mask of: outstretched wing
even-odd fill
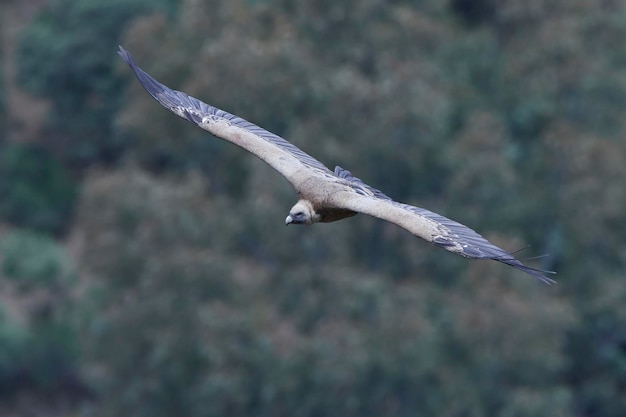
[[[479,234],[466,226],[428,210],[395,201],[380,191],[369,186],[346,170],[336,167],[335,174],[349,182],[352,190],[335,193],[331,202],[336,207],[366,214],[391,222],[407,230],[415,235],[449,251],[467,258],[478,259],[492,259],[511,266],[525,272],[547,284],[556,282],[545,275],[555,272],[536,269],[525,265],[508,252],[494,245]]]
[[[182,92],[174,90],[160,83],[137,66],[130,53],[120,46],[118,53],[134,72],[142,86],[163,106],[177,115],[195,124],[219,138],[229,141],[247,150],[267,163],[278,171],[297,188],[298,176],[322,175],[327,178],[335,177],[333,173],[320,162],[286,140],[251,123],[241,118],[203,102]]]

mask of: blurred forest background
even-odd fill
[[[503,416],[623,417],[626,403],[626,2],[622,0],[324,0],[295,2],[284,0],[7,0],[0,7],[0,416],[299,416]],[[295,199],[290,185],[263,162],[168,113],[143,91],[116,53],[118,43],[126,47],[144,69],[163,82],[286,137],[330,167],[339,164],[396,199],[436,211],[470,226],[509,251],[531,245],[518,256],[551,255],[528,263],[558,272],[556,286],[546,287],[521,272],[494,262],[471,262],[431,246],[391,225],[363,215],[330,225],[285,228],[283,220]]]

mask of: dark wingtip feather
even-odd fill
[[[493,259],[502,263],[506,264],[522,271],[538,279],[546,284],[551,285],[558,282],[546,276],[548,274],[557,274],[553,271],[544,270],[527,266],[518,260],[512,257],[495,257]]]
[[[131,54],[120,45],[117,47],[119,48],[117,52],[118,54],[124,62],[130,66],[133,71],[137,72],[137,67],[133,59]]]
[[[128,51],[124,49],[121,45],[118,45],[118,53],[122,58],[124,61],[128,63],[130,59],[131,61],[132,59]]]
[[[163,101],[158,95],[171,89],[169,89],[139,68],[135,63],[130,53],[121,46],[119,45],[118,54],[125,63],[132,69],[140,83],[146,90],[153,97],[163,105],[171,109],[168,105],[169,103]]]

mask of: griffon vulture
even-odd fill
[[[285,177],[295,188],[298,198],[285,220],[285,224],[313,224],[319,222],[332,222],[362,213],[393,223],[407,230],[412,234],[447,250],[467,258],[496,260],[525,272],[547,284],[556,282],[545,275],[554,272],[540,270],[524,265],[510,253],[492,244],[470,228],[430,211],[395,201],[380,191],[366,184],[347,170],[337,166],[333,172],[320,162],[286,140],[241,118],[205,103],[182,92],[171,89],[157,81],[137,66],[130,53],[120,46],[118,53],[134,72],[139,81],[151,96],[167,109],[216,136],[241,147],[263,160]]]

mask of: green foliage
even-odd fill
[[[292,253],[306,254],[306,244],[286,240],[284,228],[274,229],[276,250],[268,240],[265,256],[255,260],[227,243],[248,226],[254,229],[267,222],[263,217],[230,218],[239,214],[203,195],[203,185],[196,176],[159,181],[133,168],[113,175],[94,176],[87,181],[77,220],[89,243],[83,255],[84,266],[98,277],[99,291],[86,301],[95,308],[83,331],[89,359],[108,371],[92,381],[106,400],[99,405],[100,415],[116,415],[129,411],[138,416],[293,415],[295,409],[300,416],[392,415],[407,416],[418,414],[467,415],[496,414],[512,408],[511,401],[530,415],[538,411],[561,414],[569,408],[568,390],[557,385],[564,361],[559,348],[570,322],[566,306],[547,303],[548,293],[537,293],[532,281],[508,287],[499,279],[485,280],[482,269],[468,279],[472,284],[444,294],[430,284],[412,282],[396,285],[382,276],[352,268],[333,257],[313,267],[299,261],[274,268],[263,260],[280,258],[279,245]],[[494,392],[502,377],[507,381],[507,391]],[[344,247],[346,236],[335,235],[336,245]],[[491,361],[505,361],[494,374]],[[509,322],[534,324],[511,329]],[[532,291],[534,302],[524,301]],[[472,388],[477,378],[484,382]]]
[[[70,265],[56,242],[47,236],[25,231],[26,232],[17,232],[5,237],[0,244],[0,249],[2,254],[1,271],[5,276],[14,280],[24,290],[31,290],[38,287],[51,288],[56,288],[67,284],[72,277]]]
[[[74,202],[76,195],[76,185],[66,172],[65,168],[48,152],[38,146],[17,144],[2,144],[0,151],[0,214],[5,221],[21,226],[49,233],[57,234],[65,230],[71,217]]]
[[[4,313],[0,319],[0,384],[1,390],[0,401],[6,401],[19,392],[34,392],[42,394],[59,393],[63,394],[64,389],[76,389],[78,379],[76,371],[77,342],[75,332],[65,324],[54,322],[43,322],[31,327],[25,327],[10,319]]]
[[[1,392],[8,393],[12,390],[12,385],[19,379],[25,359],[23,355],[24,349],[29,343],[28,336],[25,329],[8,319],[4,311],[0,309],[0,382]]]
[[[2,308],[0,319],[0,402],[20,393],[31,392],[46,394],[56,393],[65,396],[64,389],[79,389],[80,383],[76,368],[78,348],[76,333],[66,316],[73,310],[68,296],[73,279],[73,271],[63,250],[49,237],[28,231],[17,231],[3,237],[0,246],[0,250],[3,303],[11,305],[11,316]]]
[[[623,146],[613,135],[624,126],[618,115],[626,91],[617,65],[624,49],[618,45],[609,60],[597,46],[600,39],[623,39],[617,20],[583,2],[560,2],[552,8],[510,0],[497,9],[489,2],[421,2],[322,2],[295,7],[287,2],[235,2],[184,3],[178,22],[145,21],[131,32],[128,45],[143,67],[163,81],[287,137],[329,165],[338,163],[396,198],[451,215],[512,250],[531,242],[534,253],[551,252],[554,257],[539,261],[560,271],[567,289],[553,296],[498,265],[467,264],[415,242],[388,225],[362,218],[296,232],[275,227],[267,220],[286,210],[288,191],[271,171],[241,152],[215,143],[203,164],[198,155],[200,132],[184,129],[143,94],[130,99],[121,123],[139,137],[138,160],[166,160],[169,170],[190,164],[210,173],[208,188],[220,201],[210,201],[209,220],[203,220],[192,199],[169,203],[191,220],[201,240],[171,228],[177,221],[166,221],[164,181],[150,180],[132,192],[131,181],[85,196],[83,213],[127,213],[82,218],[80,228],[96,238],[106,229],[118,238],[94,244],[84,262],[106,277],[102,310],[120,313],[104,316],[91,342],[98,362],[113,370],[100,382],[110,401],[100,411],[111,416],[130,409],[137,413],[260,415],[570,415],[576,410],[614,412],[614,408],[598,406],[623,393],[621,367],[611,373],[580,365],[589,357],[600,369],[623,362],[622,337],[614,329],[621,313],[615,298],[591,309],[584,300],[590,292],[604,294],[606,273],[615,274],[624,258],[615,250],[623,233],[619,207],[623,207]],[[102,340],[119,340],[139,350],[117,348],[127,356],[97,350]],[[121,398],[114,387],[131,380],[129,394]],[[130,294],[132,305],[115,303],[115,294]],[[146,352],[136,374],[125,373],[140,355]],[[169,248],[158,230],[166,230],[176,248]],[[173,188],[185,189],[190,183],[181,177]],[[124,218],[133,219],[129,228],[117,228]],[[160,382],[147,386],[142,382],[157,375]],[[208,261],[193,255],[202,247]],[[189,382],[180,391],[175,380]],[[617,337],[604,345],[608,332]],[[174,269],[180,278],[171,284]],[[590,256],[581,262],[580,250]]]
[[[576,401],[577,406],[585,415],[620,416],[626,406],[626,401],[623,395],[623,388],[626,381],[626,332],[622,324],[626,316],[626,309],[623,302],[626,292],[622,284],[622,275],[613,278],[595,292],[587,294],[583,301],[587,305],[580,325],[572,332],[566,348],[569,358],[584,358],[584,361],[570,363],[568,370],[568,379],[579,395]]]
[[[50,100],[52,105],[47,132],[47,142],[69,162],[80,167],[99,160],[109,161],[116,158],[126,145],[112,135],[111,120],[120,105],[120,92],[126,80],[116,72],[115,50],[127,23],[136,16],[165,8],[175,3],[165,0],[161,1],[137,0],[116,0],[104,2],[89,0],[54,0],[35,20],[23,34],[18,50],[19,82],[27,91]]]
[[[4,72],[2,67],[0,67],[0,144],[1,144],[6,134],[6,90],[4,84]],[[0,48],[0,55],[2,52]],[[1,19],[1,13],[0,16]]]
[[[624,4],[604,1],[603,8],[588,0],[522,1],[447,1],[365,0],[294,2],[281,0],[181,1],[175,17],[146,14],[166,3],[55,1],[26,31],[19,50],[23,87],[52,101],[54,111],[41,139],[70,166],[98,164],[85,178],[68,242],[79,266],[76,296],[80,308],[59,308],[68,301],[66,262],[51,242],[26,233],[7,236],[3,245],[4,296],[55,290],[50,308],[37,308],[24,325],[7,314],[0,329],[2,382],[26,368],[32,380],[55,382],[64,371],[76,372],[75,351],[98,398],[90,404],[92,415],[367,416],[622,416],[626,398],[623,272],[626,258],[623,252],[626,161],[624,130],[626,39]],[[113,54],[120,37],[141,66],[163,82],[284,136],[331,167],[338,164],[397,199],[434,210],[470,226],[510,251],[532,245],[518,256],[551,255],[528,263],[559,271],[557,288],[542,288],[519,272],[493,262],[471,262],[429,246],[389,224],[362,215],[331,225],[285,228],[281,222],[294,198],[290,185],[269,167],[234,146],[218,141],[161,108],[134,82],[123,92],[132,75]],[[14,172],[29,172],[30,152],[3,153]],[[28,207],[21,193],[13,190],[0,205]],[[125,158],[143,169],[106,165],[128,148]],[[0,189],[15,190],[20,182],[2,176]]]
[[[494,10],[496,6],[492,0],[450,0],[450,5],[451,9],[463,22],[469,26],[475,26],[488,22],[493,18],[495,13]]]

